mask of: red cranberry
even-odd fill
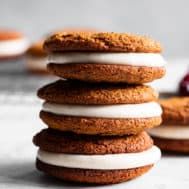
[[[187,74],[181,81],[179,87],[179,91],[180,95],[185,96],[189,96],[189,73],[187,73]]]

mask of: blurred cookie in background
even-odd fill
[[[160,103],[163,110],[163,114],[162,117],[163,121],[162,126],[158,127],[159,128],[154,128],[149,131],[150,134],[153,138],[156,145],[162,149],[160,150],[168,151],[172,152],[187,153],[189,154],[189,97],[173,97],[169,98],[160,100]]]
[[[45,51],[43,49],[43,39],[32,44],[28,50],[26,54],[26,67],[29,72],[37,74],[48,74],[46,67],[47,61],[47,55]]]
[[[27,38],[21,33],[17,31],[5,29],[0,29],[0,59],[1,61],[8,60],[12,59],[17,58],[24,54],[28,48],[29,44],[29,42]]]

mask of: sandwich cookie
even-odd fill
[[[23,55],[27,49],[29,45],[29,43],[28,41],[24,35],[16,31],[10,30],[0,30],[0,59],[4,60],[19,57],[21,55]]]
[[[60,80],[38,90],[38,96],[45,101],[40,114],[41,119],[51,128],[63,131],[71,131],[79,134],[100,135],[116,135],[135,134],[147,129],[157,126],[161,123],[161,115],[162,111],[160,105],[156,102],[158,94],[153,89],[148,86],[140,85],[131,86],[126,84],[112,85],[102,84],[93,84]]]
[[[51,36],[45,41],[44,46],[49,55],[48,65],[48,69],[51,73],[64,78],[92,82],[126,83],[136,84],[147,83],[164,76],[165,72],[165,61],[161,55],[161,47],[159,43],[149,38],[141,36],[124,33],[105,33],[83,32],[60,32]]]
[[[26,66],[28,71],[32,73],[41,74],[49,74],[46,67],[47,65],[47,55],[45,51],[43,49],[43,41],[39,41],[31,45],[27,52],[26,61]]]
[[[169,99],[161,100],[160,103],[163,109],[163,113],[162,115],[163,119],[163,123],[160,127],[149,130],[149,132],[153,138],[156,145],[158,145],[162,150],[169,151],[178,152],[189,153],[189,97],[175,97]]]
[[[34,144],[39,147],[36,164],[37,168],[47,174],[67,181],[102,184],[110,184],[122,182],[138,177],[146,172],[159,160],[161,155],[160,151],[153,143],[151,139],[146,132],[141,132],[140,134],[128,136],[96,136],[78,135],[71,133],[62,132],[51,129],[45,129],[36,135],[33,140]]]

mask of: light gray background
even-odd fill
[[[71,26],[84,26],[97,28],[99,29],[111,31],[134,32],[141,34],[147,34],[158,40],[160,40],[164,47],[166,55],[170,57],[187,57],[189,53],[189,1],[185,0],[0,0],[0,26],[16,28],[22,31],[32,39],[40,38],[40,36],[53,30]]]

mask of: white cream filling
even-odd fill
[[[161,151],[155,146],[153,146],[153,147],[145,151],[136,153],[127,153],[117,154],[95,155],[87,155],[69,154],[55,153],[39,150],[37,156],[38,159],[43,162],[52,165],[63,167],[73,168],[90,169],[107,170],[124,169],[128,169],[140,167],[156,163],[161,157]]]
[[[151,102],[138,104],[127,104],[107,105],[77,105],[59,104],[44,102],[43,105],[42,109],[43,111],[52,113],[60,115],[76,116],[87,117],[111,118],[147,118],[161,116],[162,112],[162,110],[159,104],[155,102]]]
[[[91,63],[118,64],[123,65],[140,66],[157,67],[161,67],[165,65],[166,63],[165,59],[160,55],[162,54],[154,53],[114,53],[94,52],[75,52],[73,53],[53,53],[49,55],[48,61],[51,63],[61,64],[76,63]]]
[[[26,60],[27,63],[27,67],[35,70],[36,69],[42,70],[46,70],[47,61],[47,57],[36,57],[28,56]]]
[[[16,55],[24,53],[28,48],[29,44],[28,40],[25,38],[20,38],[22,39],[8,40],[0,41],[0,56],[3,56]]]
[[[178,126],[162,126],[155,128],[151,129],[148,131],[151,136],[162,138],[173,139],[179,139],[183,140],[185,139],[189,139],[189,126],[180,126],[176,125]]]

